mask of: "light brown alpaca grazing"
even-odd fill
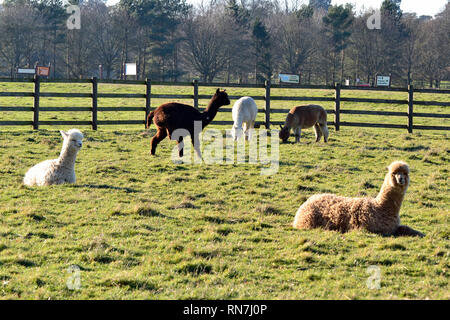
[[[406,163],[399,161],[394,161],[388,168],[389,170],[385,177],[384,182],[378,195],[376,198],[352,198],[339,196],[332,194],[319,194],[311,196],[306,202],[301,205],[296,214],[293,224],[294,228],[303,229],[322,228],[328,230],[333,230],[344,232],[355,229],[364,229],[370,232],[376,233],[387,236],[391,235],[398,236],[408,235],[409,236],[424,236],[423,234],[408,227],[400,225],[399,211],[409,183],[409,168]]]
[[[324,142],[327,142],[329,133],[327,126],[327,114],[325,109],[318,105],[306,105],[302,106],[297,106],[292,108],[287,115],[284,126],[281,129],[279,136],[283,142],[287,142],[290,135],[290,129],[293,129],[296,139],[296,143],[300,142],[301,129],[309,128],[314,126],[316,138],[316,142],[319,142],[323,134],[324,138]]]

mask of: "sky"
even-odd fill
[[[401,3],[401,9],[405,12],[415,12],[418,16],[423,15],[428,15],[433,16],[443,10],[448,0],[403,0]],[[357,0],[333,0],[331,4],[341,4],[350,3],[355,5],[357,13],[363,6],[367,9],[371,7],[375,8],[379,8],[384,0],[363,0],[365,1]],[[197,1],[195,0],[187,0],[190,1]]]
[[[446,4],[450,0],[403,0],[401,3],[401,9],[405,12],[415,12],[418,16],[423,15],[428,15],[433,16],[443,10]],[[379,8],[383,0],[332,0],[332,4],[341,4],[350,3],[355,6],[357,12],[364,8],[367,9],[371,7],[374,8]],[[185,0],[189,3],[194,4],[198,4],[203,0]],[[107,0],[107,4],[115,4],[120,0]],[[310,0],[299,0],[299,2],[307,4]],[[279,0],[281,4],[285,2],[283,0]],[[0,0],[1,4],[4,0]]]
[[[401,9],[405,12],[415,12],[418,16],[422,15],[426,15],[433,16],[440,12],[444,9],[445,5],[449,0],[403,0],[401,3]],[[332,0],[332,4],[342,4],[349,3],[353,4],[357,12],[364,8],[367,9],[371,7],[374,8],[379,8],[384,0]],[[199,4],[203,0],[185,0],[189,3],[194,4]],[[114,4],[120,0],[108,0],[108,4]],[[309,0],[299,0],[300,3],[309,3]],[[284,3],[284,0],[279,0],[281,4]]]

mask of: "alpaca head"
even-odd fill
[[[280,126],[279,138],[284,142],[282,143],[286,143],[290,135],[290,130],[285,125],[285,127]]]
[[[82,133],[77,129],[70,129],[69,131],[65,132],[61,130],[60,132],[62,136],[64,139],[64,148],[68,149],[70,151],[77,152],[82,146],[82,141],[84,137]]]
[[[409,166],[405,162],[399,161],[395,161],[390,164],[388,168],[389,169],[388,176],[389,182],[391,186],[396,188],[404,192],[405,192],[408,187],[409,183]]]
[[[218,88],[216,91],[216,92],[213,97],[214,100],[221,106],[230,104],[230,99],[229,101],[228,95],[225,90],[222,91]]]
[[[236,141],[242,136],[243,132],[242,126],[241,128],[240,128],[234,125],[233,126],[231,132],[233,140]]]

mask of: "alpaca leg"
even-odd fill
[[[253,135],[255,121],[251,121],[249,124],[249,127],[248,140],[251,140]]]
[[[247,141],[249,140],[248,133],[249,135],[248,129],[249,131],[249,126],[247,122],[244,122],[243,125],[243,129],[245,137],[245,140]]]
[[[191,135],[191,141],[194,147],[194,149],[200,159],[202,159],[202,157],[200,147],[200,140],[198,135]]]
[[[301,129],[299,126],[298,128],[296,128],[294,129],[295,137],[295,141],[296,143],[300,143]]]
[[[322,131],[324,138],[324,142],[328,142],[329,131],[327,126],[326,121],[324,124],[320,124],[320,130]]]
[[[417,236],[422,237],[426,236],[424,234],[409,227],[408,226],[400,225],[396,230],[394,233],[394,236]]]
[[[179,137],[178,141],[177,141],[179,153],[179,157],[181,158],[183,157],[183,153],[184,147],[183,137],[181,137],[183,136]]]
[[[151,141],[151,155],[155,155],[156,148],[159,142],[163,140],[167,135],[167,131],[159,128],[158,127],[157,132]]]
[[[316,137],[316,141],[314,142],[319,142],[322,136],[322,132],[318,123],[317,122],[314,126],[315,135]]]

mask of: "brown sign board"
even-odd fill
[[[38,66],[36,69],[36,74],[39,76],[49,76],[50,72],[50,67]]]

